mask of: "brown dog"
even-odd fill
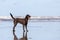
[[[25,32],[24,28],[26,28],[26,31],[28,31],[27,28],[28,20],[29,20],[31,16],[30,15],[26,15],[26,17],[24,18],[14,18],[12,14],[10,13],[11,16],[13,20],[14,24],[13,31],[15,31],[15,28],[18,23],[22,24],[23,26],[23,31]]]

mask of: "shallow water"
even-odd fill
[[[60,40],[60,22],[30,22],[29,20],[28,27],[28,32],[26,33],[24,33],[22,29],[22,25],[20,24],[17,25],[15,29],[17,31],[13,32],[12,29],[13,29],[13,25],[12,21],[0,21],[0,40],[20,40],[24,38],[24,36],[26,40]],[[23,36],[23,34],[24,34],[24,35]]]

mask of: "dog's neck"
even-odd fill
[[[28,17],[25,17],[25,20],[27,26],[28,21]]]
[[[28,17],[25,17],[25,20],[28,21]]]
[[[26,15],[25,19],[28,21],[28,17]]]

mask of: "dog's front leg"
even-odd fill
[[[23,27],[23,32],[25,32],[24,28],[24,24]]]
[[[25,26],[26,28],[27,33],[28,32],[27,25]]]

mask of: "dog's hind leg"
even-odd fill
[[[14,23],[13,31],[15,31],[15,26],[16,28],[17,23]]]

